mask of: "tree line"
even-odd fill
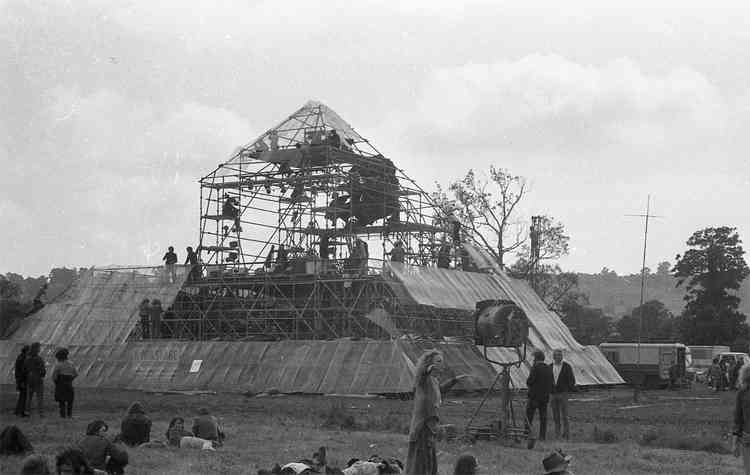
[[[437,204],[445,213],[457,216],[476,244],[484,248],[511,276],[527,280],[552,310],[558,313],[581,344],[597,344],[603,341],[636,341],[640,333],[642,341],[676,341],[693,345],[728,345],[737,350],[747,351],[750,343],[750,331],[744,314],[739,310],[740,299],[738,291],[742,282],[750,273],[737,229],[729,226],[711,227],[695,231],[686,241],[687,251],[676,256],[674,267],[667,262],[659,263],[656,276],[672,275],[676,280],[676,286],[684,291],[684,309],[676,316],[659,300],[646,301],[618,320],[601,309],[591,305],[587,294],[580,289],[578,275],[564,270],[554,261],[568,253],[570,239],[563,224],[547,214],[537,217],[535,229],[529,229],[528,222],[518,216],[519,205],[529,191],[526,180],[505,170],[491,166],[488,173],[482,174],[470,169],[463,178],[453,181],[446,188],[438,185],[434,197]],[[508,267],[508,254],[516,256],[515,262]],[[644,274],[649,275],[651,270],[644,269]]]

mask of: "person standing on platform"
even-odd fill
[[[562,423],[562,436],[565,440],[569,440],[568,399],[568,393],[576,391],[576,386],[575,377],[571,366],[567,362],[563,361],[563,353],[561,349],[556,349],[553,353],[553,359],[552,368],[554,383],[550,399],[555,427],[555,435],[559,438]]]
[[[39,417],[43,417],[43,403],[44,381],[46,374],[46,366],[44,360],[40,355],[41,345],[38,341],[30,346],[28,358],[25,361],[24,368],[27,386],[27,393],[26,414],[29,415],[31,408],[31,402],[36,395]]]
[[[150,301],[148,298],[144,298],[139,306],[139,315],[141,328],[142,338],[147,340],[150,336]]]
[[[392,250],[391,251],[391,261],[393,262],[404,263],[405,257],[405,251],[401,240],[396,241]]]
[[[157,299],[153,299],[151,303],[150,312],[150,316],[151,330],[150,334],[151,338],[161,338],[161,324],[162,320],[163,310],[161,302]]]
[[[162,260],[165,262],[165,271],[167,279],[165,280],[170,281],[170,277],[172,283],[176,283],[176,276],[175,265],[178,261],[178,259],[173,247],[169,245],[168,251],[164,256]]]
[[[27,413],[27,385],[25,367],[25,363],[29,350],[29,345],[24,345],[15,361],[14,373],[17,391],[19,392],[18,398],[14,414],[20,417],[24,417]]]
[[[544,363],[545,356],[542,351],[538,350],[534,352],[534,364],[531,369],[527,381],[527,394],[528,398],[526,410],[527,424],[527,429],[531,430],[533,423],[535,412],[539,411],[539,440],[544,441],[546,438],[547,414],[547,408],[554,384],[552,368],[548,365]]]
[[[200,276],[200,271],[198,255],[190,245],[186,249],[187,256],[184,264],[189,265],[188,280],[191,281],[197,280]]]

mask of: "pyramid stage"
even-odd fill
[[[0,341],[0,360],[6,380],[20,344],[39,340],[50,355],[59,345],[71,348],[71,360],[80,368],[79,386],[166,390],[271,391],[328,394],[399,394],[411,391],[416,360],[424,348],[441,348],[451,369],[477,376],[460,389],[489,388],[498,373],[474,344],[474,310],[478,300],[511,300],[525,312],[531,324],[530,344],[546,352],[563,347],[581,385],[610,385],[624,382],[597,348],[579,345],[563,323],[525,282],[510,278],[473,243],[472,236],[414,182],[332,110],[319,102],[309,102],[275,127],[262,134],[200,180],[199,264],[177,267],[177,278],[171,281],[160,268],[92,268],[59,297],[25,320],[9,340]],[[158,299],[165,310],[155,325],[139,307],[143,299]],[[530,363],[526,362],[511,371],[514,386],[523,388]],[[490,350],[495,361],[511,360],[516,354],[501,348]],[[394,248],[403,249],[394,261]]]

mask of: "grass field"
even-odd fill
[[[351,457],[366,457],[374,453],[406,459],[406,434],[412,401],[383,399],[306,396],[179,395],[105,390],[78,390],[73,420],[60,420],[50,399],[45,418],[17,419],[12,415],[15,393],[11,386],[3,386],[0,401],[0,416],[4,425],[11,423],[18,425],[29,437],[36,450],[52,459],[59,448],[79,438],[90,420],[101,418],[109,423],[112,436],[128,404],[140,400],[153,421],[152,439],[163,439],[169,419],[177,414],[191,419],[200,407],[207,407],[222,420],[229,440],[218,452],[181,451],[176,449],[131,449],[128,474],[216,474],[220,473],[255,474],[258,469],[307,457],[319,446],[328,447],[330,465],[342,466]],[[542,441],[532,450],[502,446],[498,442],[480,441],[472,445],[459,442],[440,442],[438,456],[442,473],[448,474],[452,463],[460,453],[471,452],[478,457],[484,474],[541,474],[541,459],[554,448],[561,448],[573,456],[575,474],[741,474],[740,460],[728,455],[729,441],[721,436],[730,430],[734,393],[714,393],[698,387],[692,390],[646,392],[637,405],[633,404],[631,392],[623,389],[590,391],[577,394],[571,404],[572,442]],[[441,412],[444,423],[452,423],[462,428],[480,400],[476,396],[447,397]],[[0,474],[17,473],[21,457],[0,457]]]

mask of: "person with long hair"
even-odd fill
[[[57,361],[52,373],[52,379],[55,386],[54,399],[59,403],[60,417],[65,418],[72,418],[72,409],[74,398],[73,380],[77,377],[78,373],[74,366],[68,361],[69,350],[65,348],[61,348],[54,354]]]
[[[193,436],[192,432],[185,429],[184,425],[185,421],[182,417],[174,417],[170,422],[167,430],[165,435],[168,445],[176,447],[179,447],[182,437],[188,437]]]
[[[128,409],[125,417],[121,423],[121,433],[120,437],[123,442],[130,446],[136,446],[150,441],[150,432],[152,423],[146,414],[139,402],[133,402]]]
[[[410,427],[407,459],[405,471],[406,475],[437,475],[436,444],[439,420],[438,411],[442,401],[442,393],[447,391],[459,381],[470,376],[460,375],[449,379],[441,384],[439,378],[445,374],[444,356],[439,350],[428,350],[417,360],[414,395],[414,405]]]
[[[739,390],[736,397],[736,401],[734,413],[733,448],[734,455],[738,457],[742,454],[745,473],[750,475],[750,365],[744,365],[740,371],[738,379],[738,386]]]

